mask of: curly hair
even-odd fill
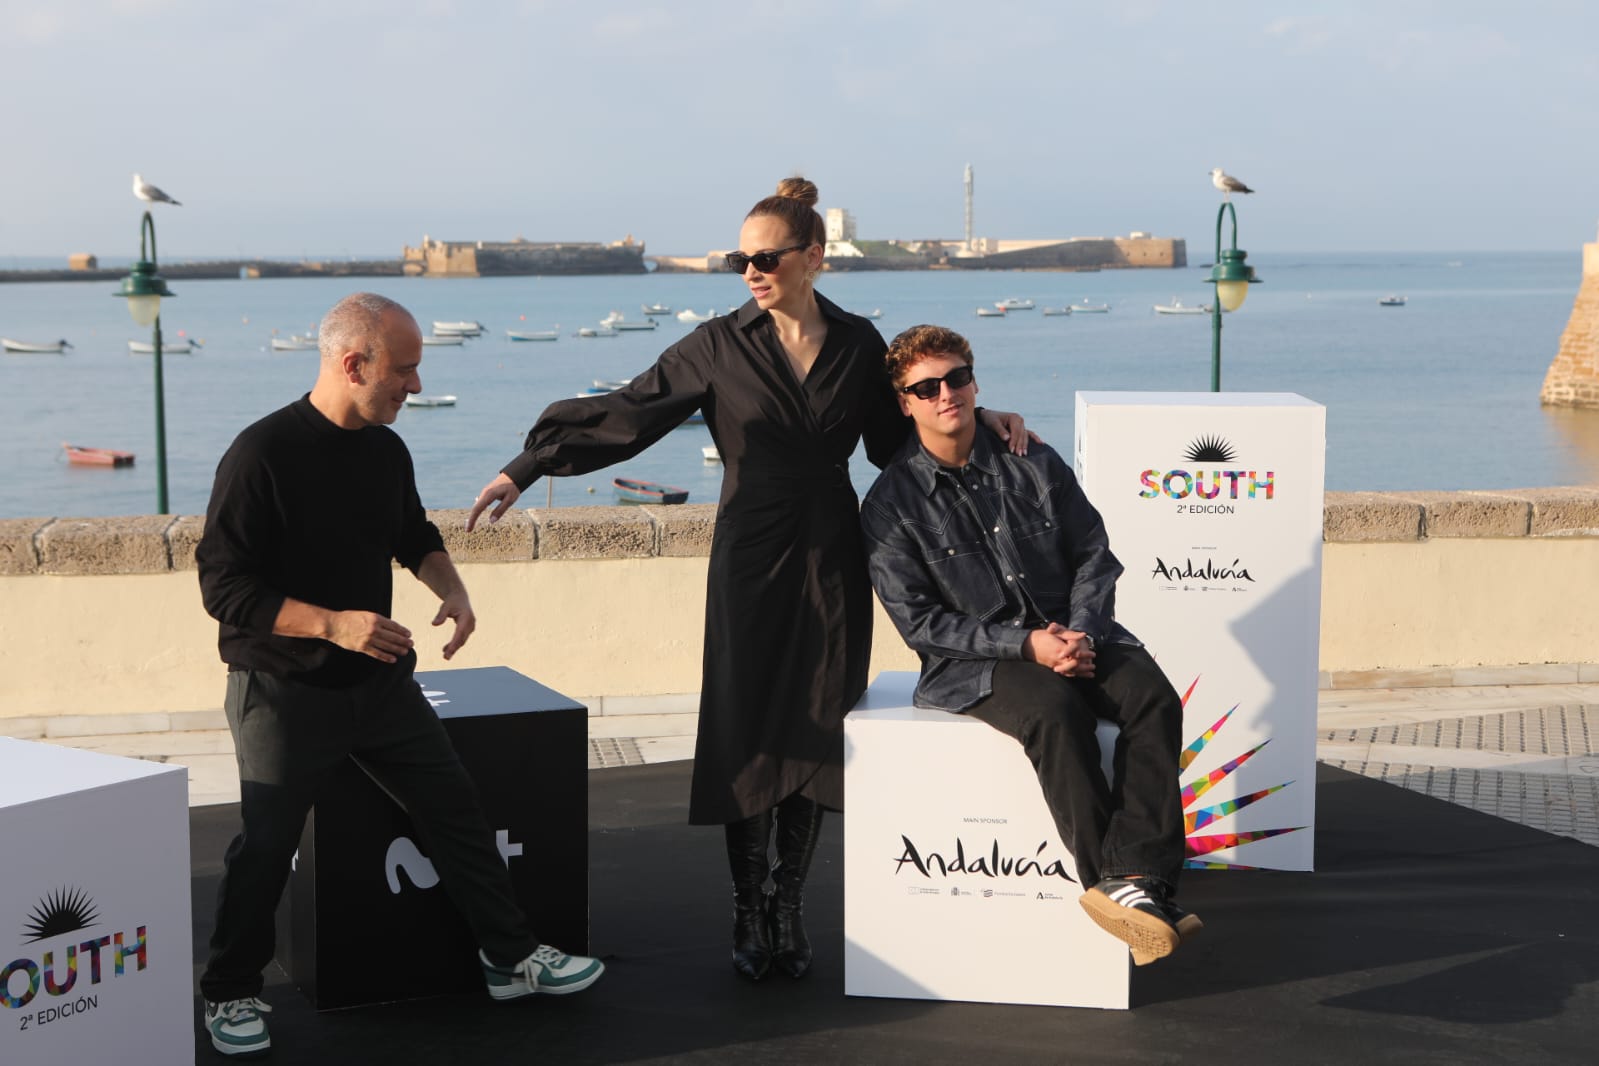
[[[903,383],[904,376],[917,364],[927,358],[939,355],[955,356],[970,366],[974,364],[974,357],[969,342],[961,335],[945,327],[924,324],[913,326],[899,333],[889,345],[885,357],[885,366],[891,382],[897,386]]]

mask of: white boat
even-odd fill
[[[203,346],[201,341],[184,339],[172,342],[163,342],[162,347],[163,354],[191,354],[192,350]],[[129,340],[128,345],[131,354],[154,354],[154,342]]]
[[[592,383],[592,391],[603,392],[610,392],[624,388],[630,383],[631,379],[594,379]]]
[[[1001,308],[990,308],[979,306],[976,310],[977,317],[1004,317],[1007,312]]]
[[[1034,301],[1030,299],[1022,299],[1012,297],[996,302],[994,306],[1004,311],[1015,310],[1029,310],[1034,309],[1035,305]]]
[[[619,331],[629,331],[652,330],[656,328],[657,324],[654,319],[646,319],[642,321],[630,321],[624,318],[620,312],[613,310],[599,323],[601,327]]]
[[[863,313],[862,317],[873,320],[881,319],[883,311],[879,308],[876,308],[869,312]]]
[[[641,305],[641,309],[646,316],[658,316],[670,314],[672,313],[670,306],[658,303],[653,304],[645,304]]]
[[[317,350],[319,346],[316,341],[302,338],[284,338],[274,337],[269,340],[272,351],[296,351]]]
[[[465,335],[434,335],[422,337],[422,344],[426,346],[464,346]]]
[[[1063,307],[1044,307],[1041,313],[1045,316],[1067,316],[1071,314],[1073,309],[1070,305]]]
[[[1172,303],[1164,305],[1158,304],[1154,305],[1155,312],[1160,314],[1175,315],[1197,315],[1210,314],[1213,308],[1209,305],[1203,304],[1197,306],[1184,304],[1174,296]]]
[[[718,317],[718,313],[713,309],[706,314],[702,315],[690,309],[685,309],[676,314],[677,321],[688,323],[698,323],[708,321],[714,317]]]
[[[52,342],[35,343],[19,341],[8,338],[0,338],[0,347],[9,352],[19,353],[62,354],[65,349],[73,347],[70,343],[64,339]]]
[[[721,458],[717,446],[713,444],[701,447],[704,463],[721,463]]]
[[[1086,299],[1080,303],[1071,305],[1070,312],[1078,314],[1108,313],[1111,307],[1107,304],[1090,304]]]
[[[598,327],[580,327],[576,332],[576,336],[585,338],[594,337],[615,337],[619,335],[616,331],[607,326],[602,326]]]
[[[559,324],[554,329],[541,331],[526,331],[506,330],[507,336],[512,341],[521,342],[544,341],[556,341],[559,337]]]
[[[1383,298],[1380,298],[1378,302],[1380,306],[1390,307],[1403,306],[1406,304],[1407,297],[1396,295],[1390,295]]]
[[[444,335],[449,334],[473,337],[480,336],[485,329],[481,323],[474,321],[456,321],[452,322],[440,321],[433,321],[433,331],[435,335]]]
[[[457,396],[448,394],[431,396],[417,395],[408,395],[404,402],[407,407],[426,408],[454,407],[457,402]]]

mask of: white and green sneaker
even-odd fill
[[[270,1012],[272,1008],[258,998],[251,997],[220,1002],[206,1001],[205,1023],[214,1047],[224,1055],[239,1056],[263,1053],[270,1049],[270,1038],[262,1013]]]
[[[599,960],[582,956],[567,955],[548,945],[541,945],[528,957],[511,966],[499,966],[492,963],[480,952],[480,959],[489,995],[498,1000],[508,1000],[535,994],[569,994],[588,988],[604,973],[604,966]]]

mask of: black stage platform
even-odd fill
[[[1208,923],[1202,936],[1162,963],[1134,970],[1133,1009],[1127,1012],[850,998],[843,995],[841,824],[829,823],[813,867],[806,919],[818,955],[813,973],[800,982],[774,977],[753,986],[737,979],[727,961],[731,911],[720,831],[685,825],[690,764],[675,763],[590,773],[593,945],[609,966],[606,977],[587,993],[495,1004],[485,996],[456,996],[318,1015],[275,966],[266,977],[275,1060],[296,1063],[580,1064],[585,1063],[1127,1063],[1340,1063],[1593,1063],[1599,1059],[1599,850],[1327,767],[1318,767],[1318,873],[1189,872],[1181,898]],[[221,856],[237,822],[235,806],[191,811],[197,976],[203,956]],[[949,966],[985,966],[982,944],[951,943]],[[221,1062],[197,1022],[197,1060]]]

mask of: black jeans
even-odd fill
[[[408,812],[445,888],[491,962],[508,965],[526,957],[539,945],[514,897],[510,880],[472,783],[460,763],[439,720],[412,677],[412,656],[360,683],[340,690],[314,687],[256,671],[235,671],[228,674],[225,710],[234,739],[240,774],[242,830],[226,851],[208,963],[199,985],[207,1001],[222,1001],[259,995],[263,972],[274,953],[274,916],[308,812],[328,775],[349,757]]]
[[[1107,876],[1155,876],[1175,889],[1184,858],[1185,836],[1177,765],[1183,739],[1181,699],[1146,650],[1135,645],[1106,644],[1098,649],[1094,679],[1066,678],[1032,662],[1001,660],[994,666],[991,696],[964,712],[1021,742],[1032,763],[1063,844],[1071,850],[1084,888]],[[1121,728],[1114,755],[1115,783],[1108,786],[1101,773],[1095,719],[1109,719]]]

